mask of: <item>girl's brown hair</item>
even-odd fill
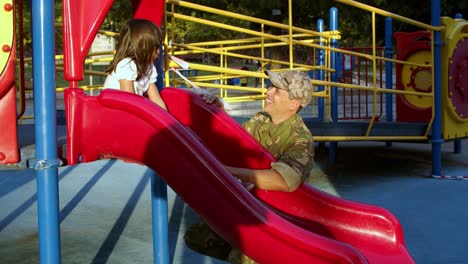
[[[109,66],[104,72],[111,74],[116,68],[118,63],[125,58],[130,58],[135,62],[137,69],[137,76],[136,80],[139,80],[143,75],[148,74],[148,65],[153,63],[153,55],[160,47],[162,40],[162,34],[159,28],[155,24],[148,20],[142,19],[132,19],[127,21],[121,29],[114,58]]]

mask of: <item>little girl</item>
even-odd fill
[[[155,24],[150,21],[142,19],[131,19],[122,27],[118,41],[115,57],[105,72],[108,74],[104,84],[104,89],[115,89],[141,95],[146,93],[149,99],[157,104],[161,107],[167,110],[166,106],[159,93],[155,84],[157,76],[157,72],[153,63],[159,55],[159,51],[162,40],[162,34],[159,28]]]

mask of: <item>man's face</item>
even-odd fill
[[[282,115],[290,110],[291,104],[292,103],[294,99],[293,100],[289,99],[289,94],[287,90],[276,88],[275,86],[271,86],[267,91],[266,96],[264,111],[268,113],[270,116],[279,115],[277,114]]]

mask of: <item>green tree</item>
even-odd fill
[[[294,26],[312,29],[316,28],[317,19],[325,20],[325,30],[329,29],[328,24],[329,11],[331,7],[337,7],[339,11],[339,27],[342,37],[340,44],[345,46],[358,45],[369,45],[371,38],[371,14],[356,8],[351,8],[347,5],[327,0],[312,1],[308,0],[294,0],[292,13]],[[288,0],[190,0],[190,2],[268,20],[276,20],[283,23],[288,23]],[[190,22],[177,21],[175,25],[166,25],[175,31],[177,42],[194,42],[217,39],[221,40],[247,37],[240,33],[227,31]],[[361,0],[360,2],[412,19],[429,24],[431,11],[430,0],[423,1],[383,0]],[[107,16],[102,28],[109,30],[119,30],[124,22],[132,16],[131,0],[116,0]],[[258,30],[259,25],[228,18],[214,14],[209,14],[182,8],[178,8],[177,12],[237,26]],[[457,1],[441,0],[441,15],[452,17],[459,13],[468,18],[468,1]],[[31,11],[30,1],[23,1],[23,18],[16,17],[18,22],[21,18],[24,25],[24,40],[26,53],[31,51]],[[393,31],[414,31],[419,29],[404,23],[394,22]],[[55,12],[57,24],[62,22],[62,1],[55,1]],[[383,41],[383,34],[384,17],[377,17],[377,28],[378,40]],[[57,51],[60,52],[62,43],[61,30],[57,30],[56,43]],[[281,9],[281,15],[276,17],[271,14],[273,9]]]

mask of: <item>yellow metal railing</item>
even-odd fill
[[[433,40],[433,32],[444,30],[444,27],[436,27],[426,24],[404,17],[355,1],[345,0],[336,0],[334,1],[342,3],[370,12],[372,17],[372,44],[373,52],[371,57],[373,70],[372,69],[373,77],[373,84],[372,91],[374,95],[373,98],[373,114],[366,133],[365,139],[369,137],[371,130],[375,121],[376,109],[376,97],[377,92],[408,95],[412,94],[423,97],[430,97],[434,98],[434,91],[432,88],[430,93],[421,92],[401,91],[377,88],[376,83],[377,70],[376,69],[376,61],[379,60],[389,61],[402,64],[410,64],[408,62],[397,60],[384,58],[376,56],[376,14],[387,17],[427,30],[431,32],[431,64],[418,65],[412,64],[411,65],[426,67],[430,67],[433,73],[433,60],[434,56],[433,49],[434,45]],[[398,137],[399,140],[427,140],[429,135],[434,118],[434,107],[432,107],[432,116],[428,124],[425,132],[423,136],[414,138],[412,137],[405,139]],[[434,75],[432,75],[432,87],[434,87]],[[392,137],[385,137],[382,139],[387,140],[392,139]],[[379,140],[376,136],[371,139]],[[361,89],[361,87],[351,87],[357,89]],[[358,139],[347,139],[350,140],[360,140]],[[328,136],[323,139],[328,139]]]
[[[428,64],[419,64],[376,55],[376,16],[378,15],[391,18],[432,32],[443,30],[443,27],[435,27],[354,1],[335,1],[369,12],[372,19],[372,54],[370,54],[330,47],[330,39],[340,39],[340,32],[320,32],[294,27],[292,19],[292,1],[288,1],[288,23],[284,24],[265,20],[178,0],[167,0],[168,8],[166,21],[170,21],[172,27],[179,21],[188,21],[222,29],[241,33],[250,36],[243,39],[217,40],[194,43],[176,43],[174,34],[170,31],[167,35],[166,45],[171,48],[167,50],[172,56],[183,57],[198,54],[208,54],[219,57],[219,66],[210,66],[198,63],[190,63],[190,68],[208,74],[204,76],[189,77],[193,84],[202,87],[220,89],[220,95],[227,101],[236,102],[246,100],[257,100],[262,99],[265,92],[264,78],[267,77],[261,72],[248,72],[227,67],[228,63],[234,59],[257,60],[262,64],[262,70],[267,65],[271,66],[275,65],[277,69],[296,69],[306,71],[322,70],[324,74],[324,81],[316,80],[311,81],[316,85],[324,86],[324,91],[314,93],[314,98],[324,98],[326,103],[325,122],[331,121],[331,105],[330,92],[332,87],[365,91],[369,91],[373,96],[372,107],[373,113],[368,125],[365,136],[361,137],[316,137],[317,140],[331,141],[354,140],[423,140],[427,139],[433,120],[433,116],[428,124],[425,134],[420,136],[386,136],[382,137],[370,136],[376,121],[377,105],[377,97],[381,94],[410,95],[433,98],[435,93],[378,88],[377,83],[377,63],[382,61],[418,67],[433,67],[433,61]],[[335,70],[330,68],[330,58],[331,52],[335,52],[362,58],[370,61],[372,70],[371,86],[366,86],[336,82],[331,82],[331,74]],[[259,31],[185,15],[176,12],[176,7],[182,7],[259,24]],[[300,46],[310,48],[315,57],[315,52],[322,49],[325,53],[325,66],[320,66],[294,61],[294,49]],[[225,84],[226,78],[241,77],[261,78],[261,87],[240,87]],[[288,60],[266,58],[265,49],[273,47],[288,47]],[[248,96],[228,97],[224,89],[252,92],[258,91],[258,95]],[[283,35],[274,35],[264,31],[265,26],[281,29],[288,33]],[[168,75],[166,79],[168,86],[172,83],[180,84],[184,82],[172,74],[172,80]],[[254,55],[243,51],[256,50],[258,55]],[[219,84],[215,84],[212,80],[220,80]]]
[[[323,48],[322,43],[328,44],[330,38],[339,38],[339,32],[318,32],[293,26],[291,18],[289,24],[284,24],[208,7],[183,1],[173,1],[169,0],[165,2],[169,5],[166,15],[166,23],[170,23],[172,29],[179,20],[198,23],[208,26],[241,33],[250,36],[243,39],[217,40],[195,43],[176,43],[174,31],[168,32],[165,46],[169,47],[168,52],[173,56],[182,57],[198,54],[208,54],[219,57],[219,66],[208,65],[197,63],[190,63],[190,69],[205,73],[204,77],[189,77],[192,83],[200,87],[221,89],[219,95],[227,102],[238,102],[248,100],[259,100],[264,99],[265,91],[265,76],[263,70],[268,65],[274,65],[278,68],[308,71],[321,69],[327,71],[332,71],[326,66],[316,66],[304,63],[295,62],[293,50],[295,46],[300,46],[311,48],[314,55],[316,48]],[[259,31],[200,18],[181,14],[176,12],[176,6],[209,13],[259,24]],[[262,64],[262,72],[240,70],[229,68],[229,63],[234,59],[255,60]],[[226,79],[235,78],[259,78],[261,87],[245,87],[226,85]],[[288,60],[270,59],[265,58],[265,49],[273,47],[288,47]],[[166,79],[166,86],[185,82],[172,73],[172,79],[167,72]],[[264,31],[265,26],[289,31],[283,35],[274,35]],[[248,95],[228,96],[227,90],[233,90],[258,93],[258,95]],[[259,56],[252,55],[244,51],[251,51],[256,50]],[[172,68],[175,64],[169,64],[168,69]],[[287,13],[292,18],[292,12]],[[218,84],[212,81],[218,79]]]

